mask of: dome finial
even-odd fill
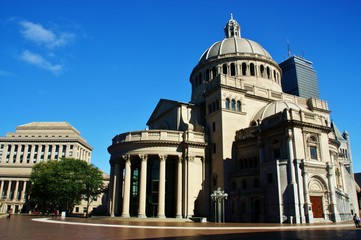
[[[224,29],[226,37],[227,38],[237,37],[241,37],[240,30],[240,26],[237,22],[237,21],[233,19],[233,15],[231,12],[231,17],[227,24],[226,25]]]

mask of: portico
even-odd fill
[[[109,212],[111,216],[132,217],[144,218],[149,217],[166,218],[179,218],[193,216],[195,202],[204,196],[197,196],[201,189],[205,174],[198,174],[206,170],[204,152],[205,144],[203,134],[194,134],[194,132],[186,134],[176,131],[157,131],[145,131],[129,133],[116,136],[113,140],[113,145],[108,149],[112,156],[110,161],[111,167],[111,175],[110,186],[111,194]],[[193,138],[196,142],[189,143],[189,137]],[[156,147],[146,146],[149,144],[153,144],[157,142]],[[189,183],[196,187],[189,188]],[[197,174],[192,174],[195,169]],[[140,134],[141,138],[136,138]]]

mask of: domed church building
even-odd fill
[[[109,149],[111,168],[109,214],[113,216],[147,218],[151,217],[166,218],[179,218],[206,217],[210,220],[214,218],[214,204],[211,198],[212,191],[220,188],[228,194],[228,198],[225,202],[225,221],[237,222],[311,223],[317,221],[339,221],[350,220],[358,210],[349,139],[347,133],[342,134],[330,120],[330,112],[326,101],[313,98],[308,99],[288,94],[282,92],[281,82],[282,72],[279,66],[259,43],[242,37],[240,26],[232,16],[225,27],[225,39],[212,44],[203,54],[190,75],[192,91],[191,100],[187,103],[164,99],[161,99],[147,122],[149,129],[122,133],[115,136]]]

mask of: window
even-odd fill
[[[316,136],[312,135],[307,139],[308,148],[309,148],[310,159],[316,160],[319,159],[318,154],[318,141]]]
[[[231,109],[234,110],[235,110],[236,106],[236,104],[235,100],[232,100],[231,103]]]
[[[216,143],[213,143],[213,153],[216,153]]]
[[[212,76],[211,76],[213,80],[215,78],[217,74],[217,70],[216,67],[213,67],[212,70]]]
[[[244,77],[247,73],[247,67],[246,63],[242,63],[242,74]]]
[[[255,68],[253,63],[251,63],[250,66],[250,72],[251,76],[255,76]]]
[[[261,77],[264,77],[264,67],[262,64],[260,67],[260,71]]]
[[[222,65],[222,70],[223,74],[227,74],[227,65],[225,64]]]
[[[310,146],[310,155],[311,159],[317,159],[317,148],[314,146]]]
[[[208,68],[206,71],[206,81],[210,81],[209,80],[210,73],[208,72],[210,72]]]
[[[231,99],[227,98],[225,104],[226,109],[230,109],[230,100]]]
[[[212,131],[215,132],[216,130],[216,123],[214,121],[212,124]]]
[[[235,76],[236,74],[236,70],[234,62],[233,64],[232,62],[230,66],[231,68],[231,76]]]
[[[236,110],[240,112],[241,110],[241,102],[239,101],[237,101]]]

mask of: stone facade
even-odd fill
[[[7,133],[5,137],[0,137],[0,186],[1,202],[0,211],[5,212],[12,208],[13,213],[26,212],[30,210],[26,205],[29,183],[29,179],[33,165],[37,163],[52,160],[57,160],[61,158],[76,158],[90,163],[92,148],[80,134],[80,132],[66,122],[33,122],[16,127],[16,132]],[[84,203],[73,210],[82,214],[86,205]],[[91,206],[101,205],[101,197],[98,201]]]
[[[164,217],[187,218],[197,216],[213,218],[214,211],[210,196],[211,192],[220,188],[229,193],[225,208],[227,221],[246,222],[280,222],[309,223],[320,220],[330,220],[334,221],[349,220],[358,207],[356,200],[349,140],[343,142],[330,120],[330,112],[327,102],[316,98],[307,99],[282,92],[281,83],[282,72],[279,66],[261,45],[251,40],[241,37],[241,27],[232,17],[225,26],[225,39],[215,43],[204,52],[191,74],[192,95],[190,103],[184,103],[161,99],[147,123],[149,130],[124,133],[115,136],[108,150],[111,155],[110,202],[109,214],[113,216]]]

